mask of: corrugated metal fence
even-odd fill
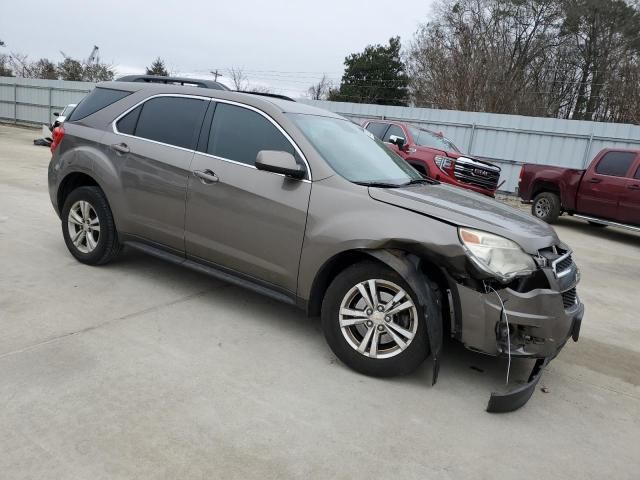
[[[57,112],[70,103],[76,103],[84,97],[94,87],[94,83],[86,82],[31,79],[8,77],[0,77],[0,121],[24,124],[50,124],[53,118],[53,113]]]
[[[410,122],[437,131],[441,131],[468,154],[499,164],[503,170],[502,178],[505,182],[501,189],[506,192],[515,192],[521,163],[549,164],[574,168],[583,168],[600,149],[607,147],[630,148],[640,148],[640,126],[519,116],[403,107],[398,107],[323,101],[299,100],[341,114],[354,120],[381,118]],[[71,103],[76,103],[94,87],[92,83],[0,77],[0,121],[33,124],[48,124],[52,119],[52,113]]]

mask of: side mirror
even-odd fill
[[[61,115],[59,114],[61,113],[55,112],[54,111],[53,116],[57,117]]]
[[[302,167],[290,153],[282,151],[263,150],[258,152],[255,163],[256,169],[282,174],[289,177],[299,179],[303,178],[306,172],[303,166]]]
[[[393,135],[391,135],[389,139],[390,143],[395,144],[401,150],[404,146],[406,141],[405,138],[399,136]]]

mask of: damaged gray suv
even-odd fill
[[[117,81],[99,84],[54,133],[49,174],[50,199],[62,222],[62,233],[68,249],[78,261],[96,266],[112,260],[125,245],[298,306],[312,316],[321,316],[324,335],[333,352],[349,367],[371,376],[406,375],[431,356],[435,383],[444,337],[452,337],[469,349],[491,355],[536,360],[529,382],[504,393],[491,395],[488,411],[510,411],[527,402],[544,367],[572,336],[577,341],[584,308],[575,290],[580,277],[569,247],[561,242],[551,227],[527,214],[483,196],[425,178],[365,130],[338,115],[282,98],[186,86]]]

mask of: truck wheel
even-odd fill
[[[550,192],[542,192],[535,197],[532,206],[532,214],[536,217],[550,224],[554,223],[559,217],[561,212],[561,208],[559,196],[557,194]]]
[[[414,293],[406,282],[392,270],[375,262],[368,261],[351,266],[339,274],[327,290],[322,306],[322,328],[327,342],[337,357],[354,370],[367,375],[385,377],[408,374],[416,369],[425,359],[429,352],[428,341],[423,313]]]
[[[66,199],[61,212],[63,236],[67,247],[71,254],[80,262],[91,265],[100,265],[110,261],[119,253],[120,247],[113,217],[105,195],[100,188],[92,186],[84,186],[73,190]]]

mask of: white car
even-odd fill
[[[64,122],[69,115],[70,115],[77,105],[76,103],[66,105],[60,113],[54,112],[53,115],[57,118],[53,122],[49,128],[51,131],[57,126]]]

